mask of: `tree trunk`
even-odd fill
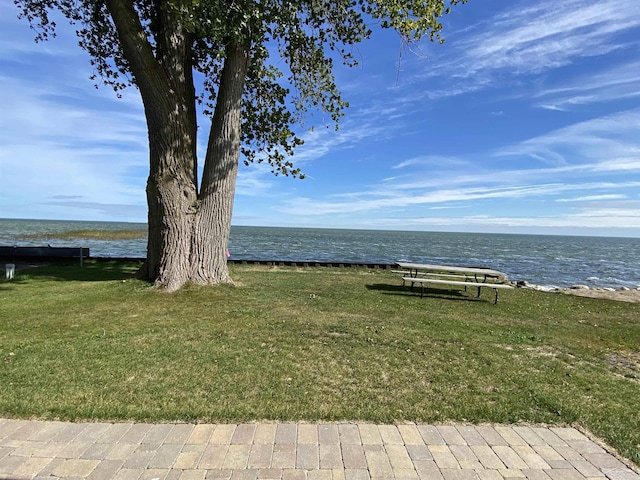
[[[132,0],[105,0],[118,32],[124,54],[129,62],[143,101],[149,136],[150,156],[150,173],[147,184],[148,216],[148,236],[147,259],[139,273],[142,277],[154,282],[157,287],[173,292],[189,281],[200,284],[231,283],[226,258],[238,166],[241,131],[241,110],[248,59],[246,51],[238,44],[232,41],[228,44],[209,139],[200,194],[197,187],[195,96],[193,88],[191,38],[172,8],[158,3],[158,20],[162,34],[156,37],[156,53],[147,39]]]
[[[231,43],[226,48],[226,57],[210,132],[199,201],[199,209],[195,219],[192,241],[191,263],[192,267],[191,280],[198,284],[233,283],[228,271],[226,255],[229,237],[238,165],[241,130],[241,107],[248,61],[246,52],[239,44]]]

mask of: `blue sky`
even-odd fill
[[[376,31],[372,39],[354,50],[360,66],[336,70],[338,84],[350,105],[338,131],[325,127],[322,114],[307,119],[300,131],[306,142],[293,159],[308,176],[303,180],[272,176],[264,165],[240,166],[232,224],[239,225],[628,236],[640,237],[640,9],[636,0],[471,0],[445,18],[445,45],[424,43],[402,51],[397,33]],[[59,22],[59,38],[37,45],[25,20],[16,19],[17,9],[8,0],[0,6],[0,218],[125,221],[146,221],[145,185],[148,166],[146,126],[137,90],[129,90],[119,100],[108,87],[94,88],[88,56],[79,46],[66,22]]]

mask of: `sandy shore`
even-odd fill
[[[622,301],[636,303],[640,303],[640,290],[619,290],[611,291],[599,289],[563,289],[562,293],[592,298],[600,298],[618,301]]]

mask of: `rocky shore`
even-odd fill
[[[567,288],[545,287],[530,284],[525,281],[519,281],[516,286],[522,288],[529,288],[542,291],[567,294],[592,298],[598,298],[635,303],[640,303],[640,286],[634,289],[626,287],[622,287],[618,289],[610,288],[590,287],[586,285],[574,285]]]

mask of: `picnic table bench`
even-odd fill
[[[457,286],[465,286],[465,292],[467,287],[478,287],[477,297],[480,297],[481,292],[481,288],[489,288],[494,290],[495,294],[494,304],[497,304],[499,289],[511,289],[514,287],[507,283],[501,283],[506,281],[507,277],[504,273],[496,270],[478,267],[465,267],[442,265],[434,265],[403,262],[396,262],[396,264],[401,270],[391,270],[393,272],[402,274],[403,286],[408,282],[412,289],[416,283],[421,285],[421,298],[424,294],[425,285],[442,286],[450,285]]]

